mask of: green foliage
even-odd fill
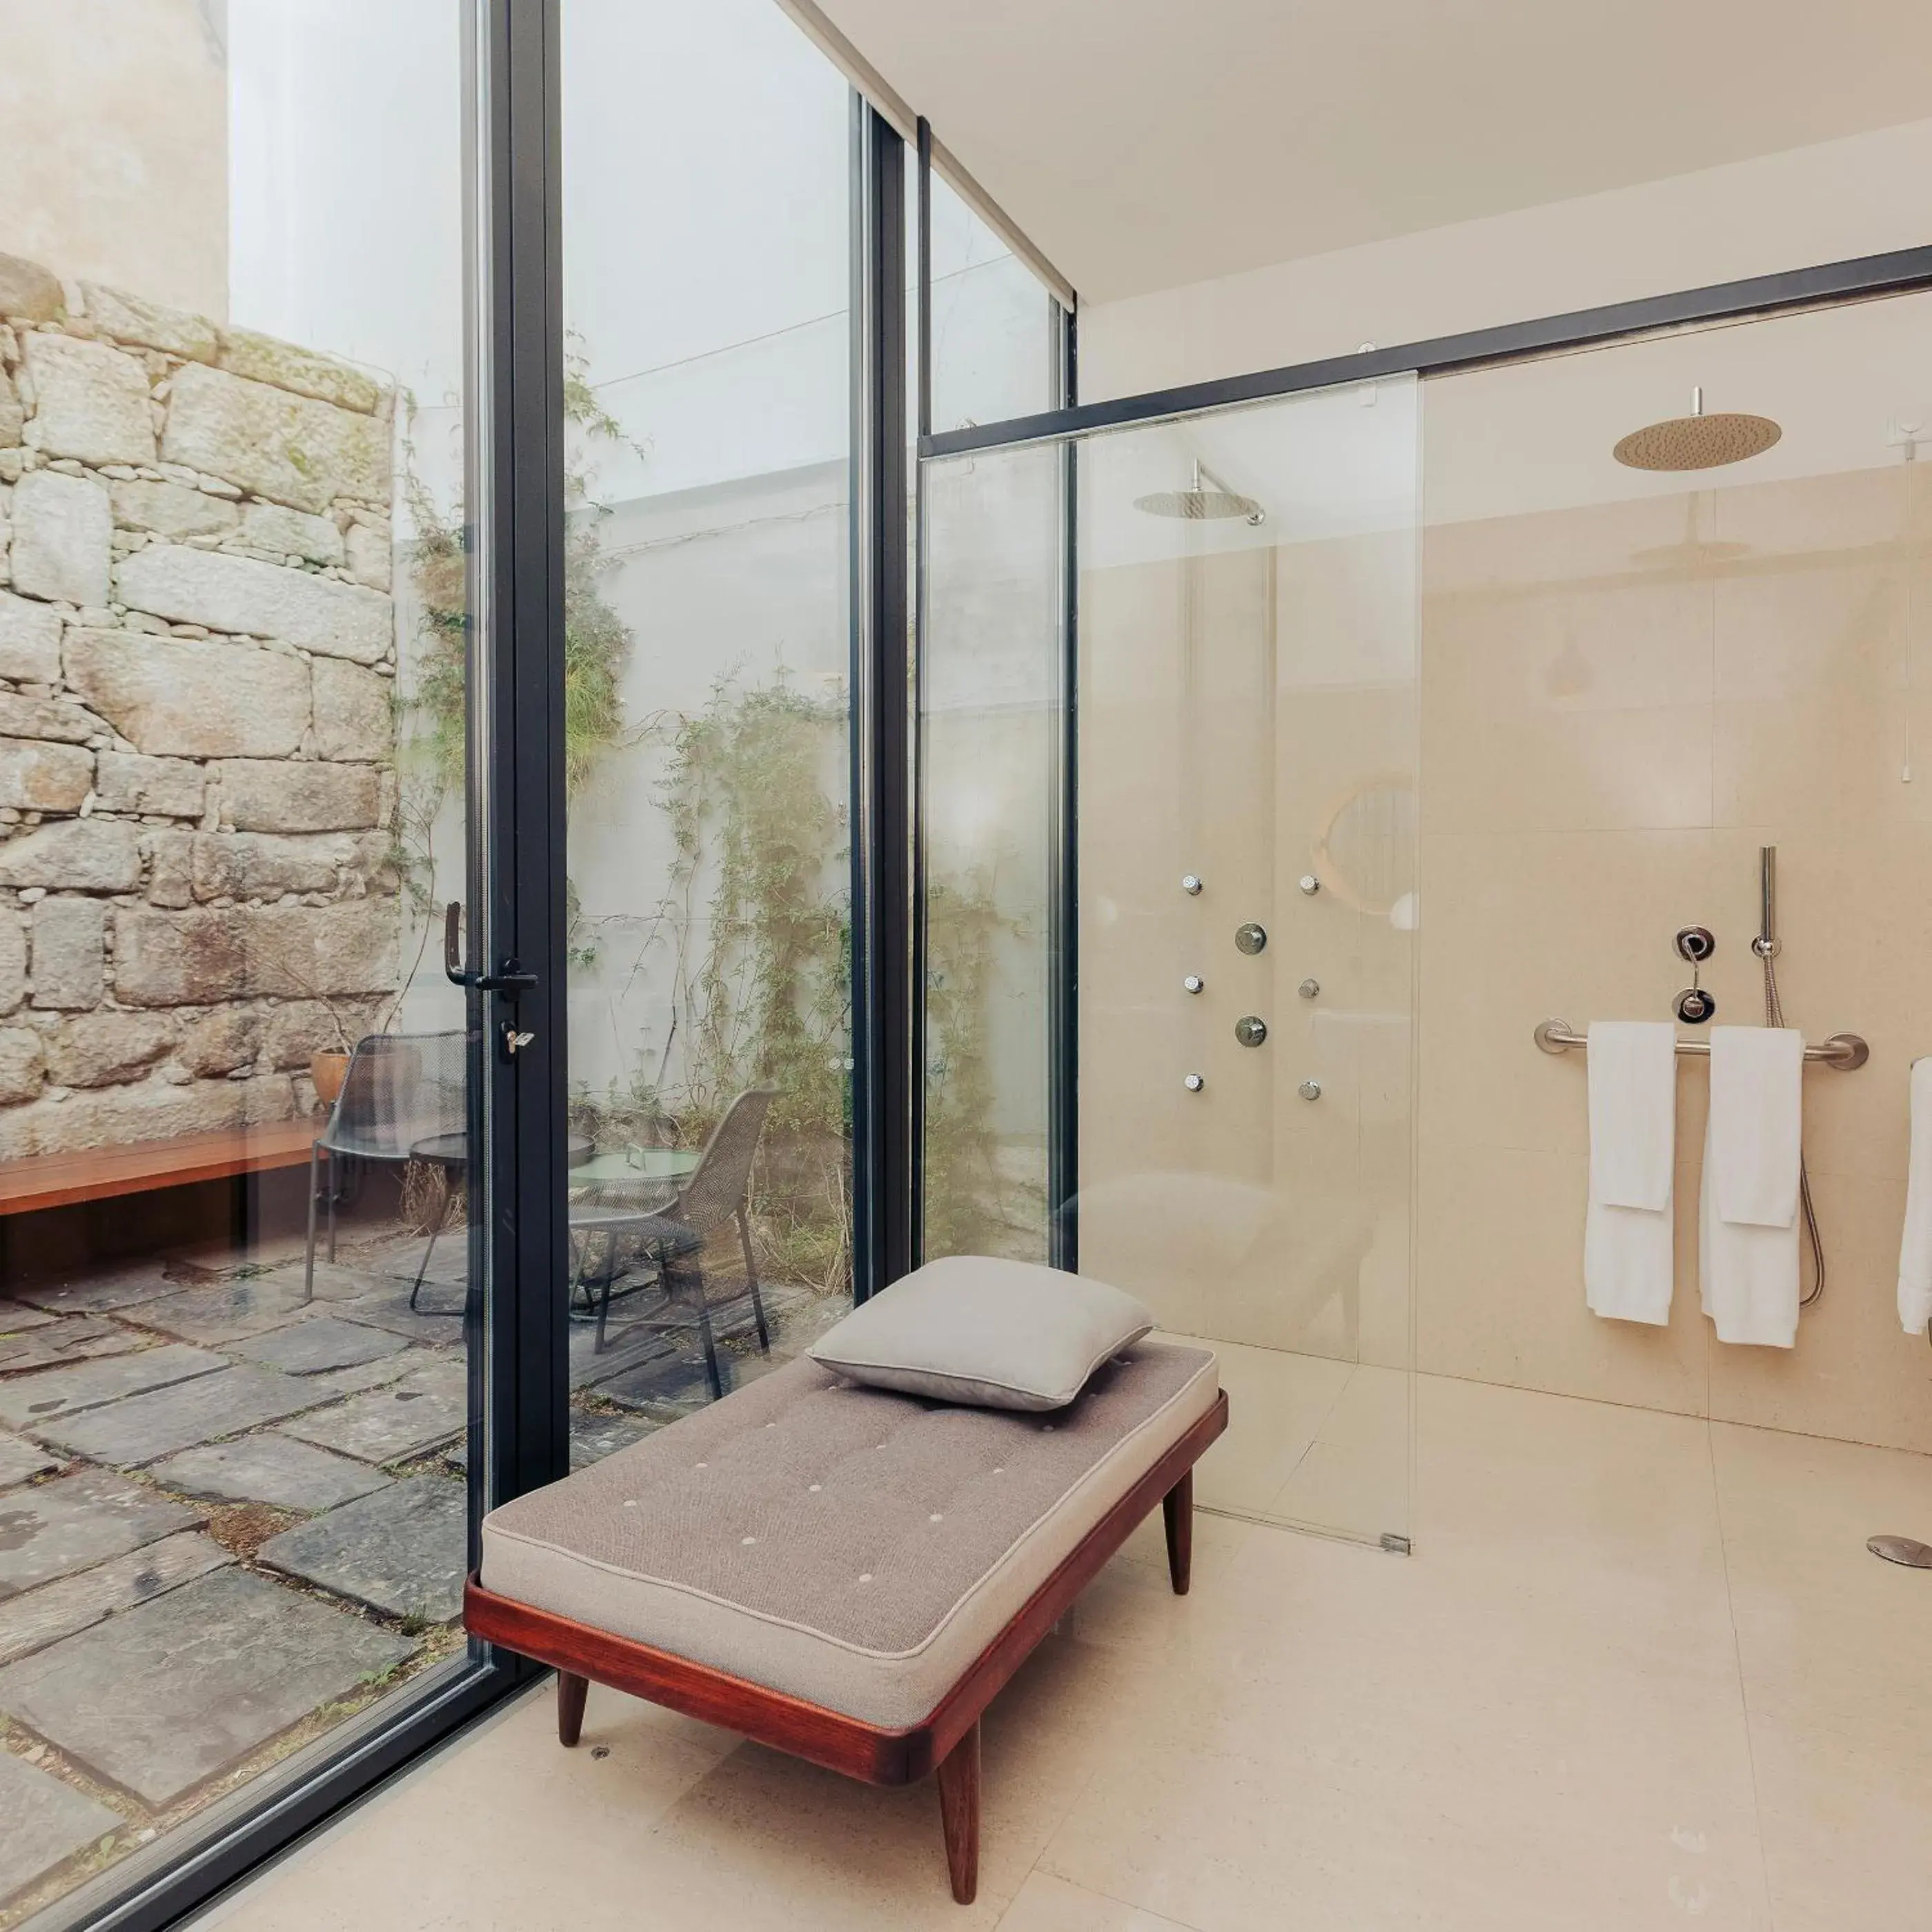
[[[996,1098],[988,1055],[989,1000],[995,946],[1002,935],[1021,934],[1020,924],[1000,911],[984,874],[974,871],[951,881],[928,880],[926,895],[926,1055],[922,1177],[926,1251],[929,1256],[1001,1252],[1012,1215],[1005,1199],[1008,1186],[997,1165],[998,1144],[991,1126]]]
[[[780,1089],[770,1118],[774,1129],[842,1134],[847,1119],[850,1016],[849,921],[844,818],[826,783],[836,772],[844,717],[842,704],[806,698],[782,678],[747,691],[722,680],[703,712],[676,724],[662,790],[677,848],[672,888],[688,896],[706,866],[713,879],[707,950],[696,962],[681,962],[680,1004],[688,1030],[685,1106],[712,1119],[738,1090],[762,1082]]]
[[[564,478],[568,525],[564,557],[564,728],[566,797],[574,801],[625,734],[620,680],[632,643],[629,632],[601,591],[598,526],[606,512],[590,499],[583,451],[592,439],[637,448],[596,397],[580,346],[566,356],[565,419],[578,434]],[[404,489],[416,530],[411,567],[422,609],[412,708],[420,716],[415,741],[440,796],[464,782],[466,744],[468,587],[460,509],[447,516],[422,481],[406,441]]]

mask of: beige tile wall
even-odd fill
[[[1429,530],[1424,558],[1417,1318],[1418,1366],[1451,1375],[1932,1452],[1932,1347],[1900,1333],[1892,1310],[1906,1156],[1906,1070],[1932,1046],[1932,490],[1910,465],[1706,492],[1694,508],[1684,495]],[[1808,1072],[1805,1144],[1831,1268],[1828,1287],[1790,1353],[1717,1344],[1697,1309],[1694,1218],[1706,1076],[1701,1062],[1683,1062],[1679,1083],[1678,1282],[1666,1330],[1598,1320],[1584,1307],[1580,1270],[1586,1160],[1582,1057],[1540,1054],[1529,1037],[1538,1018],[1664,1018],[1688,973],[1670,945],[1678,926],[1708,925],[1720,946],[1708,975],[1726,1019],[1762,1018],[1762,980],[1748,944],[1756,930],[1758,848],[1778,845],[1782,986],[1787,1020],[1814,1039],[1844,1028],[1868,1036],[1872,1061],[1858,1073]]]

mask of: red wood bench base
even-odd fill
[[[1176,1594],[1186,1594],[1190,1579],[1192,1465],[1227,1426],[1228,1397],[1222,1391],[1216,1403],[1099,1522],[982,1652],[923,1722],[906,1730],[890,1731],[654,1648],[494,1594],[472,1575],[466,1586],[464,1616],[470,1634],[557,1670],[559,1738],[568,1747],[578,1742],[590,1680],[662,1705],[867,1783],[905,1785],[936,1771],[953,1897],[970,1904],[976,1891],[980,1803],[980,1720],[986,1707],[1157,1502],[1163,1505],[1171,1581]]]

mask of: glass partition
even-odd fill
[[[850,90],[770,0],[735,0],[701,10],[626,0],[567,0],[562,10],[567,558],[565,640],[569,893],[570,1271],[567,1282],[573,1462],[593,1460],[788,1358],[849,1306],[852,1270],[848,795]],[[758,104],[718,140],[719,101]]]
[[[1084,1270],[1142,1295],[1171,1335],[1213,1346],[1231,1394],[1232,1429],[1202,1465],[1198,1496],[1206,1507],[1362,1538],[1406,1539],[1409,1525],[1412,1028],[1416,932],[1418,391],[1406,377],[1090,438],[1078,446],[1078,656],[1071,704],[1062,692],[1067,620],[1057,576],[1065,452],[1053,446],[928,461],[922,668],[928,1044],[926,1252],[988,1248],[1044,1260],[1056,1216]],[[1052,883],[1058,760],[1077,758],[1075,914],[1055,921]],[[1077,946],[1078,1028],[1057,1046],[1048,1016]],[[1050,1160],[1055,1082],[1075,1084],[1078,1130]],[[1078,1178],[1048,1202],[1047,1172]]]
[[[931,426],[935,432],[1006,419],[1053,409],[1060,403],[1061,346],[1059,304],[1034,273],[934,167],[929,172],[931,289]]]

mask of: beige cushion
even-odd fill
[[[1207,1352],[1149,1342],[1100,1370],[1077,1402],[1056,1417],[939,1405],[849,1384],[802,1358],[580,1472],[496,1508],[482,1526],[482,1581],[490,1590],[891,1730],[917,1724],[1090,1530],[1218,1399],[1215,1358]]]
[[[955,1256],[926,1264],[866,1303],[825,1334],[808,1352],[820,1364],[861,1383],[949,1402],[1034,1412],[1061,1408],[1072,1400],[1101,1362],[1144,1336],[1155,1324],[1150,1312],[1135,1298],[1100,1281],[1048,1268],[988,1257]]]

